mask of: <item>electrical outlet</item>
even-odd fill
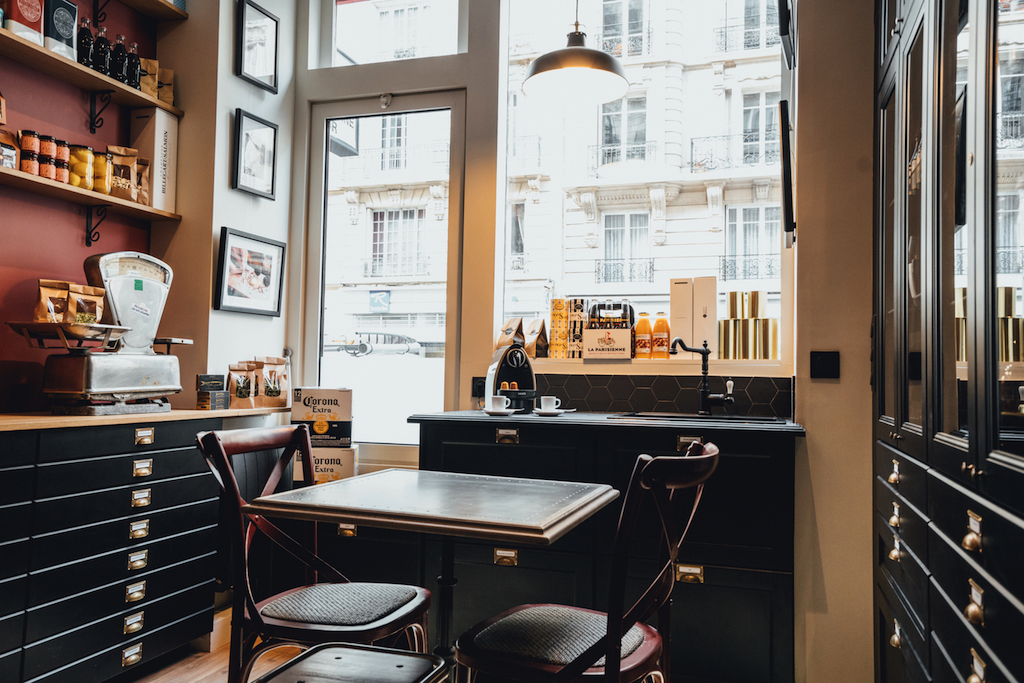
[[[486,383],[485,377],[472,377],[472,386],[471,397],[478,398],[484,398]]]

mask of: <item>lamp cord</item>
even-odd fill
[[[579,33],[578,9],[579,7],[579,0],[576,0],[575,24],[575,33]]]

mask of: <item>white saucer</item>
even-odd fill
[[[541,409],[537,408],[532,412],[539,416],[556,416],[560,415],[567,411],[563,409],[556,409],[552,411],[545,411]]]
[[[482,411],[491,416],[510,416],[517,411],[513,408],[504,409],[495,411],[484,409]]]

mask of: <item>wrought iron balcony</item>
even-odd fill
[[[1013,112],[1009,113],[1001,113],[996,115],[996,140],[998,149],[1019,149],[1024,148],[1024,112]]]
[[[619,58],[647,55],[651,54],[652,36],[652,29],[649,22],[631,22],[627,26],[613,27],[606,27],[604,31],[594,35],[589,46],[596,49]]]
[[[1015,274],[1024,273],[1024,247],[998,247],[997,245],[995,258],[996,274]]]
[[[768,254],[752,256],[720,256],[720,275],[722,280],[740,280],[773,279],[781,277],[781,254]]]
[[[769,131],[769,139],[763,140],[761,134],[757,132],[734,135],[712,136],[691,139],[690,171],[696,173],[720,169],[763,164],[768,165],[778,164],[781,159],[778,135],[777,131]]]
[[[745,50],[754,50],[774,47],[780,45],[780,39],[777,19],[769,18],[768,22],[764,25],[753,27],[742,25],[723,26],[714,29],[715,52],[729,52]]]
[[[614,259],[596,260],[595,265],[595,283],[646,282],[653,282],[654,277],[653,258],[645,259]]]
[[[595,176],[599,168],[604,165],[629,160],[654,160],[657,149],[657,141],[649,140],[643,143],[610,145],[590,145],[589,150],[589,175]]]
[[[379,257],[363,258],[363,277],[371,278],[382,277],[424,277],[429,275],[429,259],[419,259],[415,261],[402,260],[397,258]]]

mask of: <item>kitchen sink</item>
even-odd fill
[[[678,420],[723,420],[739,422],[765,422],[770,423],[785,422],[784,418],[769,416],[758,416],[727,414],[720,414],[702,415],[691,413],[647,412],[629,412],[609,416],[609,419],[628,419],[632,418],[639,419]]]

